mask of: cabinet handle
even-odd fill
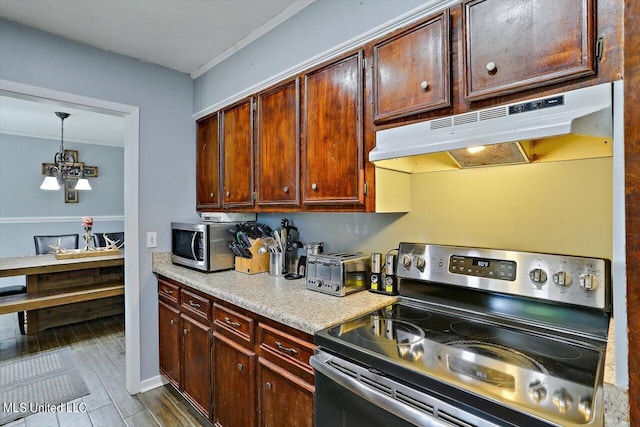
[[[226,193],[226,197],[229,197],[230,196],[230,192],[227,191]]]
[[[281,342],[276,341],[275,343],[279,350],[289,353],[293,355],[296,355],[298,352],[295,348],[283,346]]]
[[[265,385],[267,389],[267,390],[271,390],[273,386],[272,385],[270,382],[267,382]]]
[[[314,190],[317,190],[318,186],[316,183],[312,183],[311,187],[313,191]]]
[[[490,62],[486,64],[486,67],[487,71],[491,72],[495,72],[497,69],[497,67],[495,63],[494,62]]]
[[[210,197],[213,198],[214,198],[214,193],[210,193]]]
[[[242,371],[243,369],[243,365],[242,363],[238,363],[237,367],[239,371]]]
[[[198,303],[194,303],[191,299],[188,304],[192,307],[200,308],[202,306]]]
[[[240,323],[231,320],[227,317],[224,318],[224,319],[227,324],[232,326],[235,327],[240,327]]]
[[[173,293],[173,291],[168,289],[163,289],[163,292],[166,294],[172,295]]]
[[[173,319],[170,319],[170,324],[173,325],[177,322]]]
[[[425,80],[420,83],[420,87],[424,90],[426,90],[428,87],[429,86],[428,81]]]
[[[283,190],[286,194],[287,193],[289,192],[289,188],[288,186],[284,186]]]
[[[186,335],[188,331],[185,327],[183,330],[183,335]]]

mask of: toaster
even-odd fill
[[[359,252],[338,252],[336,253],[323,253],[312,255],[308,255],[306,275],[308,289],[325,293],[336,296],[344,296],[359,291],[367,289],[371,270],[370,257],[366,256]]]

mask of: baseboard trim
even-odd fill
[[[156,388],[166,385],[169,382],[161,375],[157,375],[157,376],[141,381],[140,388],[140,392],[143,393]]]

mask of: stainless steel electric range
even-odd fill
[[[569,256],[407,243],[400,243],[396,273],[400,279],[400,300],[395,304],[317,333],[315,339],[318,349],[311,362],[316,370],[315,427],[336,426],[603,426],[603,369],[610,310],[610,265],[607,260]]]

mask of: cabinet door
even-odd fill
[[[180,314],[178,310],[161,301],[159,303],[159,358],[160,370],[176,387],[180,388]]]
[[[373,46],[374,98],[374,120],[378,121],[396,118],[444,107],[450,106],[450,80],[449,67],[450,63],[449,46],[449,13],[448,9],[414,27],[413,27]]]
[[[466,0],[463,9],[464,32],[463,45],[465,64],[465,84],[467,100],[481,99],[558,82],[595,73],[594,54],[594,0]]]
[[[253,102],[251,98],[222,111],[221,116],[222,123],[223,195],[223,207],[249,207],[253,206],[253,125]]]
[[[217,208],[221,207],[219,191],[219,129],[218,124],[219,122],[217,113],[202,120],[197,123],[196,160],[196,179],[197,209]]]
[[[364,169],[362,105],[363,101],[362,86],[362,51],[351,55],[318,69],[309,72],[304,75],[303,140],[304,159],[303,202],[307,204],[362,204],[364,200]]]
[[[299,193],[299,173],[300,167],[299,134],[299,78],[257,95],[257,108],[256,131],[257,147],[256,160],[257,164],[256,181],[258,200],[258,205],[263,206],[277,205],[284,206],[299,206],[300,202]]]
[[[216,332],[214,336],[214,347],[213,351],[214,363],[214,422],[216,426],[227,427],[255,427],[256,419],[255,368],[256,356],[254,352],[245,348]]]
[[[181,315],[182,339],[182,388],[185,395],[194,405],[199,410],[208,418],[210,414],[211,406],[212,385],[211,354],[211,343],[212,339],[211,328],[183,314]]]
[[[258,364],[258,375],[260,427],[313,427],[313,402],[314,386],[304,381],[282,368],[261,357]]]

